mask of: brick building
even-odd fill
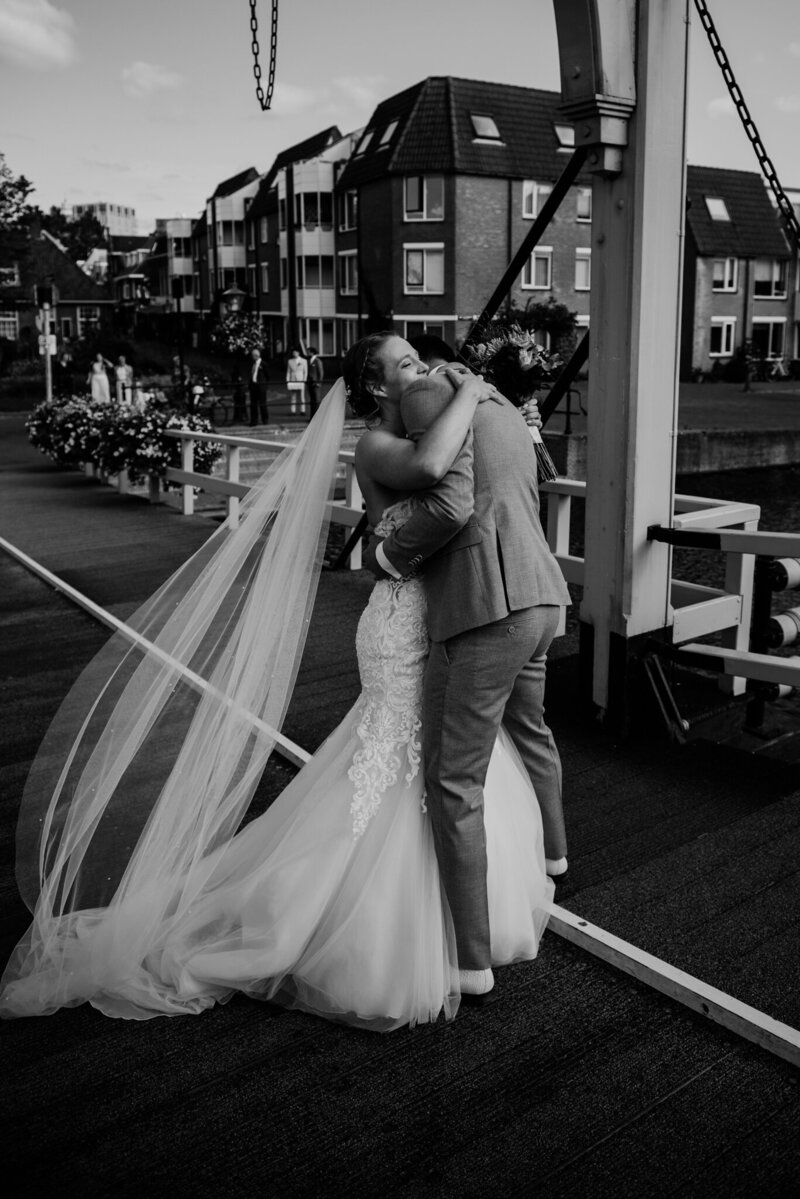
[[[427,329],[457,343],[484,305],[573,151],[573,127],[559,115],[559,93],[448,77],[431,77],[378,105],[337,183],[337,319],[341,351],[368,325],[390,324],[407,337]],[[591,271],[591,188],[589,175],[579,177],[510,293],[515,305],[557,299],[579,314],[579,324],[588,324]]]
[[[687,208],[682,311],[681,376],[686,379],[728,363],[749,340],[756,355],[767,359],[800,357],[797,257],[793,255],[760,175],[754,173],[690,165],[687,172]]]

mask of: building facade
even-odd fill
[[[138,232],[137,221],[135,209],[131,207],[104,202],[97,202],[87,204],[73,205],[71,210],[72,218],[77,219],[86,215],[93,215],[102,226],[107,236],[136,236]]]
[[[800,313],[798,309],[798,255],[793,252],[759,174],[689,165],[687,172],[687,206],[682,315],[681,376],[686,379],[720,372],[749,346],[757,360],[795,359],[800,356]]]

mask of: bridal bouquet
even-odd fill
[[[470,367],[479,372],[516,406],[521,407],[545,385],[552,383],[563,364],[558,354],[551,353],[535,342],[531,334],[518,324],[502,325],[497,323],[485,330],[489,335],[483,341],[469,347],[467,352]],[[545,446],[538,429],[529,425],[538,464],[539,482],[553,480],[558,476],[558,472]]]

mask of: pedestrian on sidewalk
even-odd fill
[[[260,422],[264,424],[268,423],[267,389],[268,373],[262,360],[260,349],[254,348],[251,352],[251,363],[249,383],[250,413],[250,426],[255,428]]]
[[[287,363],[286,374],[286,382],[290,397],[290,413],[295,414],[299,405],[300,414],[304,413],[305,405],[304,398],[308,372],[308,364],[306,360],[300,353],[299,348],[293,347]]]
[[[313,419],[319,405],[320,389],[324,376],[324,366],[315,347],[308,346],[308,375],[306,385],[309,403],[309,420]]]

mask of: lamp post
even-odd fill
[[[182,401],[185,401],[185,372],[184,367],[183,344],[182,311],[181,302],[183,294],[183,276],[173,276],[171,280],[171,293],[176,305],[177,319],[177,332],[179,367],[179,393]]]
[[[228,315],[234,315],[240,311],[247,294],[235,284],[222,293],[222,300],[225,305]]]

